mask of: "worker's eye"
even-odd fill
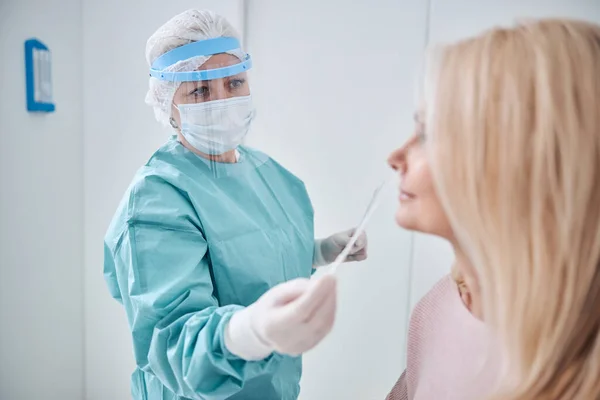
[[[190,96],[206,98],[209,94],[209,90],[208,86],[199,86],[191,91],[189,94]]]
[[[231,79],[229,82],[229,86],[231,90],[237,90],[241,89],[244,85],[246,81],[245,79],[239,78],[234,78],[236,79]]]

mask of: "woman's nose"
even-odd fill
[[[392,152],[388,158],[388,163],[391,168],[395,171],[402,173],[404,173],[406,168],[406,155],[405,148],[401,147]]]

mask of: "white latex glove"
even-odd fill
[[[233,315],[226,328],[225,343],[230,352],[245,360],[260,360],[265,358],[275,351],[281,354],[297,356],[315,347],[332,329],[335,317],[337,292],[336,287],[336,279],[332,276],[324,276],[313,280],[303,279],[297,279],[278,285],[267,292],[253,304],[246,308],[237,312]]]
[[[356,229],[353,229],[335,234],[325,239],[315,240],[315,252],[313,261],[314,267],[320,267],[332,263],[341,253],[350,240]],[[367,248],[368,242],[366,233],[363,232],[356,241],[345,262],[358,261],[363,261],[367,259]]]

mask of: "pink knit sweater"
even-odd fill
[[[498,356],[492,346],[492,336],[483,322],[474,317],[465,306],[462,301],[456,284],[450,276],[446,276],[433,287],[416,306],[411,316],[408,335],[407,367],[386,400],[481,400],[494,391],[498,369]]]

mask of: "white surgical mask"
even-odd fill
[[[219,155],[235,149],[239,146],[250,129],[250,125],[255,115],[252,96],[245,96],[192,104],[177,104],[181,120],[181,133],[191,146],[203,153],[211,155]]]

